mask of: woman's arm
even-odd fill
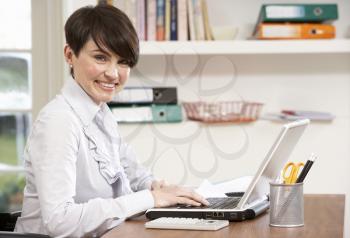
[[[134,151],[130,145],[126,143],[122,141],[122,142],[120,146],[120,158],[121,164],[123,167],[130,183],[130,185],[133,191],[137,191],[145,189],[151,189],[152,182],[156,180],[155,179],[151,173],[150,171],[140,164]]]
[[[123,221],[124,218],[145,210],[154,206],[154,201],[151,192],[147,190],[142,191],[114,199],[104,199],[100,198],[92,199],[85,203],[76,204],[74,200],[76,188],[76,162],[78,154],[79,138],[79,124],[74,117],[63,111],[42,115],[36,123],[27,148],[30,158],[35,179],[35,183],[40,203],[40,207],[44,226],[50,235],[61,237],[81,237],[88,234],[99,234],[116,225]]]

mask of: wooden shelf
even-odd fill
[[[141,48],[141,55],[204,55],[219,54],[224,55],[231,54],[229,55],[241,54],[245,55],[256,54],[310,54],[339,53],[350,53],[350,39],[335,39],[333,40],[270,40],[264,41],[258,40],[215,41],[186,41],[182,42],[178,41],[156,42],[157,41],[149,42],[141,42],[140,46]]]

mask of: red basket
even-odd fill
[[[183,105],[185,109],[186,113],[188,119],[192,120],[212,123],[221,122],[251,122],[257,120],[263,105],[262,103],[253,102],[235,101],[223,101],[221,102],[210,103],[202,102],[184,102]]]

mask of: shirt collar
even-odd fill
[[[73,110],[80,119],[84,125],[84,126],[88,126],[94,118],[99,110],[101,109],[101,106],[97,105],[92,99],[81,87],[74,79],[70,77],[65,83],[63,88],[62,89],[61,93]]]

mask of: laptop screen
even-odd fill
[[[300,120],[286,124],[282,127],[281,131],[275,141],[265,158],[262,162],[255,175],[238,205],[237,208],[243,208],[247,202],[249,203],[261,198],[269,194],[269,183],[277,178],[283,166],[287,161],[289,157],[309,122],[308,118],[303,120]]]

